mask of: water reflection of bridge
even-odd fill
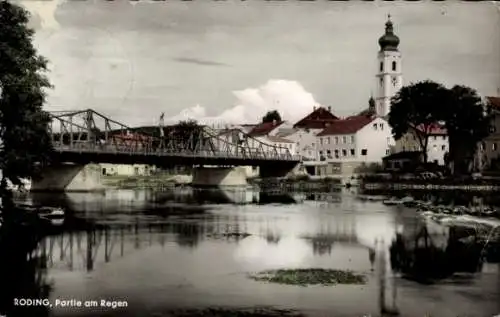
[[[41,241],[34,253],[44,259],[45,266],[54,269],[92,271],[96,266],[118,260],[141,250],[152,247],[163,247],[173,243],[182,248],[196,248],[201,241],[210,239],[225,240],[229,242],[237,242],[247,237],[249,232],[258,232],[258,235],[271,244],[279,243],[284,229],[276,225],[270,226],[261,222],[258,228],[250,229],[244,217],[236,215],[202,215],[192,219],[158,223],[142,223],[138,221],[134,223],[115,225],[103,225],[84,231],[65,232],[58,235],[50,236]],[[300,236],[309,242],[315,254],[323,255],[331,252],[335,243],[359,245],[356,234],[355,222],[340,221],[330,224],[321,224],[315,234]]]
[[[124,211],[148,208],[155,208],[154,204],[174,203],[197,204],[251,204],[290,203],[299,203],[304,199],[303,195],[291,192],[282,192],[268,193],[250,189],[243,188],[209,189],[198,189],[187,187],[167,191],[139,190],[112,190],[101,193],[66,193],[62,194],[44,193],[32,193],[30,196],[32,203],[39,205],[56,206],[68,208],[72,210],[81,210],[104,211],[111,208],[119,208]]]

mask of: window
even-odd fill
[[[376,130],[377,130],[377,124],[373,124],[373,129]]]
[[[383,130],[384,126],[383,123],[381,123],[379,124],[380,130]]]
[[[362,149],[361,151],[361,155],[364,156],[368,155],[367,154],[367,149]]]
[[[392,71],[396,71],[396,65],[397,67],[396,61],[393,61],[392,64]]]
[[[497,145],[498,144],[494,143],[492,145],[492,150],[495,151],[497,150]]]
[[[351,156],[355,156],[355,149],[350,149],[350,154]]]
[[[379,67],[380,72],[383,72],[384,64],[383,62],[380,62],[380,69]]]
[[[390,150],[388,149],[386,149],[386,155],[389,155],[390,154]]]
[[[442,145],[441,148],[442,151],[445,151],[446,147],[445,145]]]
[[[329,150],[327,150],[327,157],[330,158],[331,158],[331,151]]]
[[[339,158],[339,150],[337,149],[335,150],[334,151],[335,158]]]
[[[335,137],[335,144],[338,144],[339,142],[339,138],[337,137]]]
[[[320,138],[320,145],[323,145],[323,138]]]
[[[387,137],[387,143],[390,143],[391,139],[390,137]]]
[[[331,144],[330,143],[331,140],[329,136],[327,139],[327,144]]]
[[[351,136],[351,143],[355,143],[355,137],[354,136],[355,135]]]
[[[383,79],[384,78],[380,77],[380,86],[383,86]]]
[[[347,142],[347,137],[345,136],[343,136],[342,140],[343,144],[346,144]]]
[[[323,152],[321,151],[319,151],[319,156],[322,156],[323,154]]]
[[[442,136],[442,140],[446,140],[446,136]]]
[[[392,77],[392,85],[395,87],[397,83],[397,78],[396,77]]]
[[[347,156],[347,150],[346,149],[342,149],[342,156],[345,156],[343,157]]]
[[[433,136],[433,140],[437,140],[437,136]]]

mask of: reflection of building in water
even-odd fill
[[[272,221],[267,218],[266,219],[262,219],[262,222],[266,223],[262,225],[259,229],[260,235],[264,237],[269,244],[277,244],[280,242],[281,238],[281,233],[279,229],[277,229],[276,221]]]
[[[407,223],[400,226],[399,230],[405,242],[410,243],[417,243],[417,247],[427,244],[427,245],[431,244],[436,247],[440,248],[444,248],[447,244],[449,239],[450,233],[450,228],[442,225],[430,219],[423,219],[415,218],[411,223]]]
[[[75,211],[125,211],[137,208],[144,207],[153,196],[152,192],[141,190],[110,190],[112,191],[83,193],[74,192],[62,193],[58,194],[52,193],[48,194],[44,193],[30,193],[30,199],[32,203],[38,205],[63,207]]]
[[[340,193],[309,193],[305,198],[305,200],[316,201],[331,203],[337,203],[342,201],[342,197],[341,197]]]
[[[338,216],[333,218],[333,221],[321,224],[317,231],[317,234],[303,237],[311,244],[314,253],[319,255],[330,254],[335,243],[360,245],[357,235],[355,218],[347,216]]]
[[[232,188],[227,187],[227,188],[198,189],[193,189],[193,196],[195,200],[199,203],[234,204],[247,204],[251,203],[258,202],[259,198],[259,193],[255,191],[247,190],[247,188],[240,187],[236,187]]]

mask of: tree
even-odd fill
[[[491,133],[491,120],[489,108],[482,100],[474,89],[468,87],[456,85],[449,92],[449,99],[446,104],[446,106],[435,110],[441,110],[435,116],[444,121],[446,126],[449,142],[449,160],[451,164],[452,173],[470,173],[478,143]]]
[[[405,134],[410,133],[414,134],[419,144],[423,155],[424,163],[426,163],[428,158],[427,149],[430,135],[437,122],[436,117],[437,109],[444,107],[449,99],[449,94],[447,89],[443,86],[437,83],[430,81],[423,81],[403,87],[393,98],[388,120],[389,125],[391,126],[394,137],[397,140],[401,139]]]
[[[199,124],[196,120],[188,120],[186,121],[181,121],[177,124],[169,129],[167,136],[167,139],[170,139],[171,145],[168,147],[173,147],[177,151],[186,151],[193,152],[199,149],[201,149],[201,145],[204,127]]]
[[[28,28],[28,12],[22,8],[5,0],[0,0],[0,86],[1,90],[0,101],[0,168],[2,172],[0,184],[0,197],[2,201],[2,218],[6,218],[8,211],[12,211],[12,194],[7,185],[9,179],[14,185],[21,185],[21,178],[30,178],[38,174],[41,168],[49,162],[52,150],[51,138],[48,130],[50,119],[48,113],[42,110],[46,96],[45,89],[50,88],[50,83],[45,74],[47,67],[47,60],[38,54],[32,43],[34,31]]]
[[[277,110],[271,110],[273,111],[269,111],[263,116],[262,121],[262,123],[275,122],[273,121],[279,122],[283,121],[282,120],[281,116]]]

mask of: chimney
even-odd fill
[[[328,111],[331,112],[331,106],[328,106]]]
[[[316,106],[313,106],[313,111],[315,111],[317,109]]]
[[[277,120],[275,118],[272,122],[273,125],[276,125],[277,124]]]

